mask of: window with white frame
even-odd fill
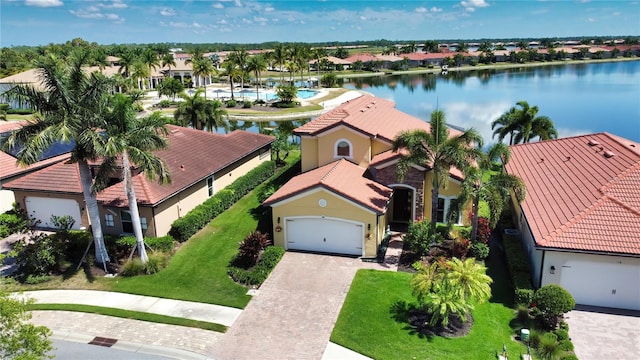
[[[145,217],[141,217],[140,219],[141,227],[142,230],[146,230],[148,227],[147,223],[147,219]]]
[[[210,197],[214,195],[215,191],[214,181],[214,177],[212,176],[206,179],[207,183],[208,195]]]
[[[350,141],[346,139],[340,139],[335,143],[334,156],[336,158],[352,158],[353,147]]]
[[[436,211],[437,222],[444,223],[446,222],[446,216],[453,201],[457,199],[457,197],[451,196],[450,197],[444,196],[439,196],[438,200],[437,213]],[[460,213],[455,223],[460,225],[462,217],[462,214]]]
[[[120,213],[121,216],[122,230],[123,233],[130,233],[130,234],[134,233],[133,227],[133,223],[131,215],[129,211],[123,210]],[[144,217],[140,217],[140,223],[142,231],[147,230],[148,226],[147,219]]]
[[[110,214],[105,214],[105,225],[108,227],[113,227],[115,226],[114,215]]]

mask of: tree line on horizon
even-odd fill
[[[178,48],[187,53],[198,51],[205,53],[210,52],[245,50],[275,49],[279,46],[302,46],[314,49],[321,48],[325,49],[328,55],[344,58],[350,55],[349,48],[356,46],[360,46],[380,48],[385,54],[415,52],[420,44],[425,52],[440,52],[439,44],[446,43],[456,43],[466,46],[470,43],[491,44],[496,42],[507,43],[512,42],[519,45],[526,44],[532,41],[537,41],[544,47],[549,47],[558,41],[574,40],[584,44],[600,45],[615,39],[622,39],[626,45],[636,45],[640,43],[640,37],[635,36],[602,36],[600,37],[567,37],[531,38],[475,39],[405,40],[390,40],[384,39],[365,41],[336,41],[303,43],[299,42],[281,42],[277,41],[258,43],[192,43],[182,42],[138,44],[134,43],[126,44],[111,44],[107,45],[87,41],[81,38],[76,38],[63,43],[50,43],[46,45],[32,46],[20,46],[4,47],[0,49],[0,78],[12,75],[33,68],[33,60],[41,57],[49,53],[54,53],[59,56],[69,54],[73,48],[82,47],[91,49],[96,55],[93,65],[100,65],[99,59],[110,55],[119,57],[123,54],[138,49],[148,49],[159,54],[169,53],[170,49]]]

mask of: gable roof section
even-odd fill
[[[168,125],[169,133],[168,138],[169,148],[155,153],[166,163],[172,179],[172,184],[161,185],[154,181],[149,181],[144,173],[137,174],[133,178],[134,187],[139,204],[154,205],[221,170],[259,149],[272,143],[274,138],[270,136],[240,131],[235,131],[226,135],[217,134],[172,125]],[[4,184],[5,188],[37,191],[82,193],[76,165],[64,162],[27,175],[21,178]],[[122,183],[117,183],[98,193],[98,200],[109,206],[123,207],[128,206]],[[50,176],[56,176],[57,181],[51,181]]]
[[[538,246],[564,249],[640,255],[640,150],[640,144],[608,133],[593,134],[512,146],[510,162],[506,166],[507,172],[521,177],[526,185],[528,195],[522,203],[522,208]]]
[[[382,214],[386,212],[388,202],[392,193],[392,189],[363,176],[365,169],[344,159],[340,159],[334,162],[299,175],[293,178],[267,199],[262,204],[270,206],[294,196],[316,188],[323,188],[366,208],[378,214]]]
[[[372,138],[379,138],[391,143],[397,134],[402,131],[420,129],[430,131],[429,123],[400,111],[395,108],[395,104],[391,101],[368,95],[364,95],[349,101],[294,130],[297,135],[318,135],[337,126],[343,125],[360,131]],[[460,134],[458,130],[450,129],[450,135]]]

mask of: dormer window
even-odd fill
[[[336,142],[335,149],[334,157],[337,158],[351,158],[352,156],[352,145],[348,140],[344,139],[341,139]]]

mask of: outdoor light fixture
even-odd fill
[[[277,224],[280,224],[281,222],[281,218],[279,217],[277,217]]]
[[[367,229],[370,231],[371,229],[371,225],[369,222]]]
[[[281,218],[279,217],[277,217],[277,226],[275,228],[275,232],[280,232],[282,231],[282,227],[280,226],[281,220]]]
[[[550,268],[550,274],[555,274],[555,266],[552,265]]]

